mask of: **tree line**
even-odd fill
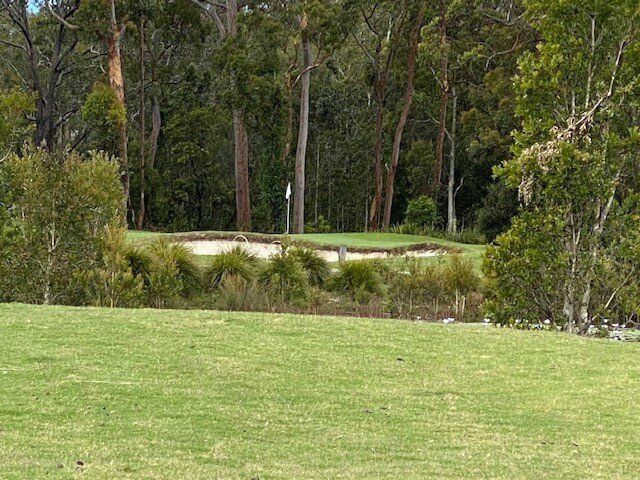
[[[1,139],[5,153],[20,150],[27,139],[51,149],[69,148],[80,152],[103,151],[117,158],[129,225],[140,229],[191,230],[223,229],[284,231],[285,220],[284,192],[289,181],[293,186],[293,231],[385,230],[403,221],[408,202],[426,195],[437,203],[441,227],[451,232],[475,228],[492,238],[506,227],[517,206],[516,188],[494,180],[492,168],[508,159],[514,143],[511,133],[519,125],[513,81],[522,53],[533,51],[542,38],[527,14],[527,5],[511,0],[167,0],[2,0],[0,10]]]

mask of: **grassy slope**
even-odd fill
[[[490,328],[417,324],[398,322],[237,313],[102,310],[0,305],[0,477],[4,479],[70,478],[79,460],[87,478],[273,479],[550,478],[638,478],[640,419],[634,408],[640,395],[638,345],[591,341],[559,334],[505,331]]]

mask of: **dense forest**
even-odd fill
[[[509,158],[514,141],[511,133],[520,124],[512,81],[523,53],[534,50],[541,37],[518,0],[275,0],[53,0],[49,1],[3,0],[0,21],[1,138],[6,151],[22,149],[25,141],[82,151],[106,151],[118,159],[128,204],[129,227],[174,231],[239,229],[269,232],[284,232],[286,206],[284,194],[288,181],[294,186],[292,223],[294,231],[343,231],[387,229],[403,221],[409,201],[426,195],[437,202],[438,218],[434,227],[454,231],[476,229],[490,239],[505,228],[517,208],[517,192],[494,180],[492,168]]]

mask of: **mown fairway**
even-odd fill
[[[418,324],[395,321],[336,319],[280,315],[140,310],[136,311],[0,305],[0,479],[76,478],[107,479],[334,479],[485,478],[524,479],[638,478],[640,470],[640,416],[636,411],[640,395],[640,346],[581,339],[559,334],[506,331],[491,328]]]

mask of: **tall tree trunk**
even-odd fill
[[[448,54],[447,27],[446,15],[447,11],[446,0],[440,0],[440,45],[441,49],[440,74],[440,102],[436,143],[436,150],[433,185],[432,189],[435,197],[440,188],[443,164],[444,164],[444,152],[448,102],[450,90],[448,74],[449,63]]]
[[[251,231],[250,198],[249,185],[248,142],[248,137],[244,121],[243,112],[236,108],[233,112],[233,116],[235,143],[235,174],[236,196],[237,224],[238,231]]]
[[[410,39],[410,48],[407,63],[407,82],[404,100],[404,105],[396,129],[393,146],[391,164],[387,176],[383,223],[383,230],[388,230],[390,225],[394,191],[395,178],[398,166],[403,133],[410,111],[413,102],[416,65],[420,33],[424,19],[424,6],[422,6],[411,32]]]
[[[288,72],[285,81],[285,86],[287,94],[287,117],[285,134],[283,143],[284,145],[281,158],[282,164],[284,166],[291,152],[291,146],[293,131],[293,120],[294,116],[293,99],[293,86],[290,75]]]
[[[236,199],[236,217],[237,229],[240,231],[251,231],[251,217],[250,194],[249,169],[249,153],[248,136],[244,120],[244,112],[236,105],[233,110],[234,138],[235,147],[234,152],[235,177]],[[238,33],[237,24],[238,4],[237,0],[227,0],[226,4],[227,22],[227,33],[229,37],[235,39]],[[233,75],[231,81],[233,90],[235,88],[236,80]]]
[[[153,168],[154,167],[157,154],[158,143],[162,127],[162,123],[160,107],[160,103],[157,95],[153,95],[152,118],[152,130],[150,140],[148,162],[148,168]]]
[[[118,102],[123,111],[126,111],[126,106],[120,47],[121,39],[124,32],[124,28],[118,25],[115,6],[115,0],[107,0],[111,9],[110,30],[106,39],[108,63],[109,82],[115,93]],[[119,143],[120,177],[126,203],[130,204],[130,176],[128,160],[126,119],[119,121],[117,126]]]
[[[383,187],[382,154],[383,143],[384,99],[384,85],[381,85],[376,88],[377,93],[376,98],[377,105],[375,139],[374,164],[374,181],[375,187],[369,216],[370,230],[377,231],[380,226],[380,213],[382,201]]]
[[[146,182],[146,131],[145,116],[146,118],[145,103],[145,73],[144,50],[145,46],[144,29],[144,18],[141,18],[140,23],[140,113],[140,159],[139,157],[140,165],[139,171],[140,179],[140,187],[139,210],[137,217],[137,223],[136,228],[141,231],[145,222],[146,204],[145,206]]]
[[[455,173],[456,151],[457,102],[457,96],[455,86],[453,84],[452,89],[453,104],[452,109],[451,147],[450,156],[447,195],[448,200],[447,231],[454,234],[457,230],[457,221],[455,207]]]
[[[380,229],[383,189],[384,191],[382,162],[383,152],[384,120],[384,115],[386,104],[386,90],[393,62],[399,46],[408,11],[406,2],[400,2],[401,10],[398,20],[393,28],[390,25],[386,35],[382,37],[375,30],[371,31],[378,36],[378,42],[376,48],[375,55],[372,59],[374,71],[374,95],[377,106],[376,110],[375,131],[374,167],[374,194],[369,213],[369,229],[375,231]],[[386,53],[383,67],[380,61],[384,42],[390,41],[386,48]]]
[[[305,184],[305,175],[306,153],[308,140],[310,97],[310,82],[311,72],[309,68],[311,65],[311,44],[306,34],[305,28],[306,18],[300,21],[303,29],[303,44],[302,67],[300,111],[299,118],[299,130],[295,164],[295,182],[294,205],[294,224],[293,228],[294,232],[299,234],[304,233]]]
[[[320,150],[321,146],[320,141],[320,137],[318,136],[317,144],[316,161],[315,189],[314,194],[314,224],[317,228],[318,224],[319,210],[318,211],[319,188],[320,180],[319,182],[320,174]]]

